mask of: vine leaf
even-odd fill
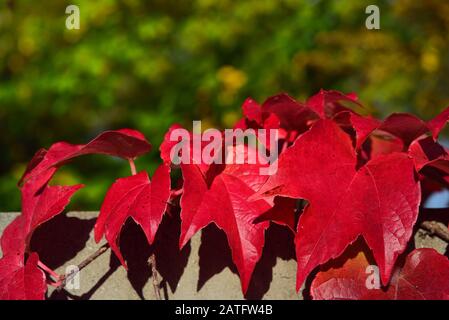
[[[4,231],[1,238],[1,244],[3,256],[0,260],[0,299],[43,299],[47,288],[44,273],[38,268],[39,256],[35,253],[29,252],[29,245],[33,232],[41,225],[62,212],[70,201],[74,193],[80,189],[83,185],[69,186],[46,186],[39,188],[43,177],[28,180],[21,190],[22,196],[22,214],[10,223]],[[46,175],[47,182],[51,177],[51,175]]]
[[[170,195],[170,172],[169,167],[163,164],[155,172],[151,181],[145,171],[129,177],[118,179],[107,192],[105,199],[101,207],[100,213],[94,228],[95,239],[97,243],[105,236],[112,249],[117,256],[124,267],[127,267],[119,248],[118,241],[121,229],[125,222],[130,217],[138,224],[140,225],[145,234],[149,244],[153,243],[156,233],[166,209]]]
[[[404,153],[393,153],[376,157],[357,170],[357,159],[350,137],[331,120],[320,120],[307,132],[298,138],[293,145],[280,156],[277,173],[269,178],[265,185],[258,192],[258,196],[281,196],[306,199],[310,202],[299,219],[295,241],[298,265],[297,276],[297,290],[299,290],[307,275],[316,267],[340,255],[349,244],[356,240],[360,234],[364,237],[372,251],[381,271],[381,277],[384,284],[388,283],[397,256],[404,251],[417,218],[420,199],[420,186],[415,176],[413,161]]]
[[[439,114],[434,118],[427,122],[427,125],[431,132],[434,139],[436,140],[438,137],[441,131],[449,119],[449,107],[445,109]]]
[[[412,251],[407,257],[404,265],[396,267],[390,283],[387,287],[375,287],[375,269],[367,269],[371,265],[369,252],[360,251],[354,256],[347,259],[343,265],[337,266],[331,264],[317,274],[311,285],[311,294],[314,299],[327,300],[442,300],[449,300],[449,259],[432,249],[425,248]]]
[[[36,191],[34,182],[39,180],[34,180],[27,182],[21,190],[22,198],[22,213],[7,227],[3,233],[1,240],[2,251],[5,256],[10,255],[24,255],[28,248],[29,242],[34,231],[39,226],[62,212],[70,201],[70,199],[76,191],[83,187],[83,185],[67,186],[49,186],[47,185],[43,188]]]
[[[52,145],[48,151],[44,149],[39,150],[30,162],[27,168],[19,182],[21,184],[34,177],[37,177],[49,170],[55,171],[59,166],[76,157],[89,154],[103,154],[121,157],[127,159],[133,159],[150,151],[151,147],[150,143],[146,140],[143,134],[138,131],[130,129],[122,129],[114,131],[106,131],[102,133],[85,145],[75,145],[64,142],[59,142]]]
[[[254,269],[261,256],[265,241],[264,234],[269,225],[267,221],[257,223],[253,221],[272,207],[266,200],[251,201],[247,200],[266,182],[267,176],[260,175],[261,164],[225,165],[220,172],[208,181],[198,166],[185,164],[181,166],[184,182],[184,192],[181,199],[181,216],[182,220],[180,242],[181,249],[189,241],[194,234],[209,224],[214,223],[225,232],[232,252],[232,257],[240,276],[243,293],[246,293]],[[255,151],[251,148],[245,148],[245,156]],[[213,165],[210,170],[214,170]]]
[[[9,255],[0,259],[0,300],[43,300],[47,288],[45,276],[42,270],[38,269],[38,264],[39,258],[37,253],[31,253],[24,265],[23,256],[13,255]]]

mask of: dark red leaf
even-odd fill
[[[293,130],[299,132],[305,132],[309,127],[311,121],[318,118],[317,114],[310,108],[298,102],[288,95],[284,93],[269,98],[264,102],[261,108],[262,111],[265,116],[264,120],[268,118],[268,115],[272,114],[276,115],[280,122],[280,127],[286,130]],[[265,123],[265,128],[269,127]]]
[[[344,111],[352,111],[340,103],[345,102],[353,105],[359,107],[363,106],[357,101],[358,97],[354,93],[346,94],[333,90],[325,90],[321,89],[319,93],[309,98],[305,104],[305,105],[311,109],[322,118],[331,118],[338,113]]]
[[[436,141],[440,132],[443,128],[449,119],[449,106],[434,118],[426,123],[431,132],[433,137]]]
[[[299,289],[308,274],[317,266],[340,255],[348,245],[360,235],[364,237],[373,252],[380,267],[383,283],[387,283],[397,257],[405,248],[412,233],[412,229],[417,217],[420,200],[420,188],[415,176],[413,162],[405,153],[395,153],[378,157],[370,161],[358,170],[356,168],[357,160],[350,138],[332,120],[320,120],[307,132],[298,138],[293,145],[280,156],[277,173],[269,178],[267,182],[258,193],[271,197],[277,195],[294,198],[302,198],[308,200],[310,205],[306,208],[299,221],[296,239],[296,249],[298,265],[297,289]]]
[[[277,197],[274,200],[274,207],[273,207],[258,217],[254,222],[271,221],[280,225],[286,226],[294,232],[296,232],[295,214],[298,200],[289,198]]]
[[[366,140],[374,133],[382,134],[383,133],[388,133],[402,140],[404,146],[409,146],[413,141],[429,131],[426,123],[420,119],[413,115],[405,113],[396,113],[389,116],[383,121],[368,117],[364,117],[352,112],[350,115],[350,121],[356,133],[356,149],[359,149]]]
[[[431,166],[439,169],[444,172],[449,173],[449,156],[445,148],[438,143],[433,140],[431,136],[423,139],[417,140],[412,143],[409,148],[409,154],[414,160],[417,171],[421,170],[427,166]]]
[[[254,220],[264,212],[270,209],[271,205],[265,200],[252,201],[248,200],[261,186],[265,182],[267,177],[260,174],[259,169],[263,166],[259,164],[244,164],[240,165],[227,165],[222,172],[214,177],[210,187],[200,169],[195,165],[181,165],[184,181],[184,192],[181,199],[181,215],[182,223],[181,227],[180,246],[184,246],[196,232],[213,222],[226,233],[232,253],[233,260],[240,275],[243,293],[247,291],[250,279],[256,264],[261,256],[264,244],[264,234],[269,225],[268,222],[255,223]],[[246,154],[256,151],[247,151],[251,148],[246,148]]]
[[[244,115],[248,120],[256,122],[259,125],[263,127],[263,118],[262,111],[260,105],[251,98],[247,98],[249,99],[246,99],[242,106],[242,110]]]
[[[361,251],[355,256],[351,257],[342,265],[330,266],[318,273],[311,286],[311,293],[314,299],[337,300],[371,300],[375,299],[384,300],[449,300],[449,259],[432,249],[416,249],[409,254],[403,267],[397,267],[388,287],[376,288],[369,277],[376,277],[372,270],[367,270],[368,266],[372,265],[369,253]]]
[[[119,248],[118,241],[121,229],[125,222],[130,217],[141,226],[146,236],[149,243],[152,244],[156,233],[166,209],[170,195],[170,176],[169,167],[165,165],[161,165],[154,174],[151,183],[146,172],[142,172],[133,176],[119,179],[112,185],[108,192],[102,205],[98,219],[95,228],[95,238],[96,242],[100,241],[104,234],[112,249],[124,266],[126,265]]]
[[[43,300],[47,287],[44,273],[38,267],[39,256],[35,253],[32,253],[28,258],[26,264],[24,265],[23,256],[13,255],[4,256],[4,257],[0,259],[0,300]]]
[[[74,193],[84,186],[80,185],[72,186],[46,186],[42,189],[36,192],[34,183],[35,179],[26,183],[22,189],[22,214],[15,219],[4,231],[1,239],[2,251],[4,255],[14,254],[23,255],[25,252],[34,231],[40,225],[61,213],[70,201],[70,199]]]
[[[19,184],[42,174],[51,168],[55,168],[76,157],[88,154],[104,154],[121,157],[128,159],[132,159],[146,153],[150,150],[151,146],[141,132],[129,129],[122,129],[120,130],[104,132],[85,145],[73,145],[66,142],[59,142],[52,145],[48,151],[42,149],[37,152],[20,180]]]

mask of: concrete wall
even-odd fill
[[[239,278],[233,265],[224,234],[215,227],[210,226],[193,238],[190,244],[180,252],[178,248],[179,220],[171,219],[164,219],[159,231],[156,243],[150,248],[140,228],[129,220],[121,235],[121,248],[129,267],[128,272],[120,265],[114,255],[109,250],[80,272],[80,289],[64,290],[59,292],[50,289],[48,294],[51,299],[154,299],[155,295],[152,284],[151,271],[147,263],[148,258],[153,251],[157,258],[158,270],[163,280],[161,294],[164,299],[243,299]],[[92,231],[97,213],[93,212],[72,212],[65,215],[60,215],[44,225],[36,231],[31,244],[32,248],[40,253],[41,260],[61,274],[65,272],[65,267],[72,264],[76,265],[98,249],[102,245],[94,243]],[[261,260],[257,266],[246,298],[255,299],[301,299],[303,295],[295,292],[296,261],[294,260],[293,237],[286,229],[272,226],[267,234],[267,243]],[[419,230],[415,238],[416,247],[434,247],[443,254],[446,249],[446,243]],[[18,213],[0,213],[0,233],[17,214]],[[202,238],[207,240],[201,246]]]
[[[49,297],[56,299],[75,298],[92,299],[155,299],[151,276],[151,271],[147,264],[148,257],[154,251],[157,258],[158,270],[163,278],[161,296],[167,299],[243,299],[239,278],[232,263],[224,234],[215,227],[209,227],[194,237],[188,246],[179,253],[178,246],[179,222],[172,219],[164,219],[157,238],[163,240],[150,247],[138,226],[129,221],[122,232],[121,246],[124,256],[128,261],[129,273],[124,269],[109,250],[80,272],[80,289],[57,292],[50,290]],[[36,231],[31,244],[32,248],[40,253],[41,260],[61,274],[65,272],[65,267],[72,264],[76,265],[98,249],[102,245],[94,243],[92,230],[97,213],[93,212],[70,212],[66,216],[61,215],[48,222]],[[296,299],[300,297],[295,291],[295,280],[296,264],[293,249],[293,238],[287,231],[279,227],[269,231],[266,237],[282,239],[278,242],[269,241],[261,261],[257,267],[247,297],[257,299]],[[0,213],[0,234],[17,213]],[[201,237],[208,239],[201,247]]]

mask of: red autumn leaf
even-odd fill
[[[333,118],[333,116],[343,111],[352,111],[340,102],[344,102],[359,107],[363,106],[357,101],[358,97],[354,93],[344,94],[338,91],[334,90],[325,90],[321,89],[319,93],[309,98],[305,104],[305,106],[311,109],[322,118]]]
[[[35,253],[31,253],[24,265],[23,256],[13,255],[4,256],[0,261],[0,300],[43,300],[47,287],[43,271],[38,268],[39,256]]]
[[[197,165],[181,164],[181,168],[183,177],[183,193],[180,200],[182,225],[181,226],[181,234],[179,240],[179,244],[180,248],[184,247],[194,234],[207,225],[211,221],[199,224],[195,220],[196,226],[193,225],[198,209],[203,201],[203,200],[208,189],[208,185],[204,175]]]
[[[271,205],[265,200],[252,201],[248,200],[261,186],[265,182],[267,177],[260,174],[259,169],[263,166],[259,164],[243,164],[239,165],[228,165],[217,175],[213,179],[210,185],[197,165],[181,165],[184,181],[184,192],[181,199],[181,216],[182,220],[180,242],[180,247],[184,246],[196,232],[213,222],[225,232],[232,252],[232,257],[240,276],[243,292],[246,293],[255,265],[261,256],[264,244],[264,234],[269,225],[268,222],[255,223],[254,220],[264,212],[270,209]],[[245,148],[245,154],[256,152],[249,148]]]
[[[332,264],[318,273],[311,285],[311,294],[314,299],[335,300],[442,300],[449,299],[449,260],[434,249],[416,249],[409,254],[403,267],[396,267],[389,286],[376,288],[375,283],[375,269],[366,269],[372,264],[369,253],[362,251],[346,260],[343,265]]]
[[[25,253],[34,230],[39,226],[62,212],[69,202],[72,195],[82,187],[82,185],[70,186],[47,186],[37,191],[34,179],[27,182],[21,190],[22,196],[22,213],[7,227],[3,233],[1,240],[2,251],[4,255],[15,254],[22,255]]]
[[[404,148],[404,145],[401,139],[397,138],[393,136],[383,135],[379,136],[375,135],[371,135],[370,138],[371,145],[370,146],[370,159],[374,158],[380,155],[384,155],[396,152],[402,152]]]
[[[368,117],[363,117],[357,114],[350,112],[350,120],[355,131],[356,135],[356,150],[360,149],[363,144],[373,131],[381,125],[380,121],[374,118]]]
[[[295,199],[279,197],[274,198],[274,206],[270,209],[258,217],[254,222],[271,221],[282,226],[286,226],[294,232],[296,232],[295,214],[297,205],[297,200]]]
[[[384,131],[390,133],[399,138],[403,141],[405,146],[408,146],[413,141],[418,138],[422,135],[429,131],[429,130],[425,122],[413,115],[405,113],[394,113],[387,117],[382,123],[377,130]]]
[[[37,267],[39,260],[37,253],[30,253],[25,265],[25,258],[33,232],[41,225],[62,212],[69,202],[73,194],[82,187],[82,185],[72,186],[49,186],[46,184],[51,178],[54,172],[50,170],[43,173],[41,176],[33,178],[27,181],[21,190],[22,198],[22,212],[4,231],[1,238],[1,244],[3,256],[0,260],[0,299],[43,299],[46,289],[45,276],[41,270]]]
[[[439,183],[441,185],[449,186],[449,156],[446,149],[431,137],[427,137],[422,139],[414,141],[409,148],[409,155],[413,158],[416,168],[423,180],[427,182],[425,186],[429,187],[429,179],[435,183]],[[427,188],[423,190],[423,195],[428,196],[431,189]]]
[[[317,266],[340,255],[348,245],[361,235],[365,238],[380,267],[383,283],[387,283],[397,257],[405,248],[412,233],[412,229],[417,217],[420,200],[420,188],[415,176],[413,162],[405,153],[395,153],[378,157],[368,162],[357,170],[357,159],[350,138],[332,120],[320,120],[307,132],[298,138],[293,145],[280,156],[277,173],[269,178],[258,194],[272,197],[277,195],[308,200],[310,205],[305,209],[299,220],[295,242],[298,265],[297,282],[297,290],[301,287],[307,275]]]
[[[112,249],[122,263],[126,268],[126,264],[122,256],[117,242],[120,234],[121,228],[130,216],[142,228],[150,245],[153,243],[156,233],[166,209],[170,194],[170,175],[169,166],[162,165],[155,171],[151,183],[147,173],[143,172],[129,177],[118,179],[111,187],[108,192],[102,205],[98,219],[95,228],[95,239],[98,244],[104,234]]]
[[[151,146],[141,132],[129,129],[122,129],[120,130],[104,132],[85,145],[74,145],[64,142],[59,142],[52,145],[48,151],[42,149],[37,152],[31,161],[21,179],[19,184],[42,174],[51,168],[56,168],[68,161],[78,156],[90,154],[103,154],[121,157],[127,159],[132,159],[146,153],[150,150]]]
[[[427,122],[427,125],[432,134],[433,138],[436,140],[441,130],[442,130],[446,123],[449,119],[449,107],[445,109],[433,119]]]
[[[449,173],[449,156],[445,148],[438,143],[434,141],[431,137],[428,137],[423,139],[417,140],[412,143],[409,148],[409,153],[411,157],[413,157],[417,171],[421,170],[427,166],[431,166],[440,170],[443,172]]]
[[[186,212],[182,213],[183,224],[182,225],[182,238],[185,243],[188,239],[188,235],[195,233],[212,222],[213,222],[226,233],[230,247],[231,247],[233,260],[236,265],[240,275],[243,293],[246,293],[252,273],[257,262],[261,256],[264,243],[264,232],[269,226],[268,222],[263,222],[255,224],[253,221],[262,213],[270,208],[268,204],[263,201],[249,202],[247,199],[255,192],[238,178],[227,174],[222,174],[216,177],[210,189],[205,192],[203,199],[194,216],[187,217]],[[185,208],[190,211],[190,206],[185,204],[189,201],[184,199]],[[191,220],[190,225],[186,225],[185,220]]]
[[[284,93],[268,98],[261,107],[262,112],[265,114],[272,114],[276,115],[280,122],[280,127],[289,131],[293,130],[301,133],[307,130],[311,121],[318,118],[317,114],[310,108],[298,102],[288,95]],[[267,119],[268,115],[264,118]]]
[[[210,142],[201,140],[201,135],[195,134],[195,135],[191,132],[188,131],[178,124],[173,124],[169,129],[167,133],[165,134],[164,139],[159,148],[161,158],[167,165],[171,165],[176,158],[180,156],[182,160],[182,151],[185,151],[188,153],[187,157],[191,163],[195,163],[194,158],[199,159],[196,164],[204,172],[208,171],[209,165],[202,162],[201,158],[204,147]],[[174,130],[183,130],[186,135],[181,137],[174,134]],[[182,149],[177,155],[175,152],[176,150],[175,146],[179,144],[187,147]],[[195,148],[194,143],[194,139],[198,139],[199,143],[199,148]]]
[[[402,140],[404,146],[410,145],[413,141],[429,131],[426,123],[420,119],[413,115],[405,113],[395,113],[389,116],[383,121],[368,117],[363,117],[355,113],[351,112],[350,119],[352,125],[356,133],[356,148],[359,149],[366,140],[375,132],[381,133],[384,132],[388,133]]]
[[[172,141],[171,138],[172,132],[177,129],[183,129],[182,125],[177,124],[173,124],[169,129],[166,134],[165,133],[164,139],[159,148],[160,152],[161,159],[167,164],[169,165],[172,161],[171,157],[171,153],[174,146],[179,142],[180,142],[180,139],[176,141]]]
[[[263,116],[261,108],[259,104],[251,98],[247,98],[243,104],[242,107],[242,111],[244,115],[249,121],[253,121],[257,123],[259,125],[263,127]]]
[[[286,140],[288,143],[292,143],[300,133],[305,132],[315,120],[319,118],[317,114],[311,109],[303,104],[298,102],[285,93],[282,93],[268,98],[261,106],[251,98],[246,99],[242,107],[244,118],[235,125],[234,129],[278,129],[278,138]],[[268,140],[266,145],[269,145]]]

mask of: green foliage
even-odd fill
[[[412,111],[428,119],[449,103],[447,72],[449,68],[449,49],[449,3],[437,0],[426,1],[404,0],[393,1],[241,0],[164,0],[142,1],[133,0],[59,1],[0,0],[0,121],[1,125],[0,146],[3,154],[0,160],[0,210],[18,210],[20,206],[16,183],[26,163],[37,149],[60,140],[84,143],[102,130],[130,127],[143,131],[154,146],[153,154],[140,162],[140,168],[154,168],[158,161],[157,147],[170,124],[177,121],[190,127],[191,120],[200,119],[208,126],[229,127],[239,116],[240,105],[248,95],[260,100],[282,90],[300,98],[311,95],[321,88],[358,92],[362,101],[374,112],[385,114],[394,111]],[[88,182],[91,187],[78,197],[78,206],[87,209],[97,209],[106,189],[116,177],[128,174],[127,164],[102,157],[88,157],[76,162],[56,178],[63,183]],[[381,30],[371,32],[365,28],[365,6],[378,3],[381,13]],[[81,30],[65,29],[65,7],[69,4],[78,4],[81,12]]]

